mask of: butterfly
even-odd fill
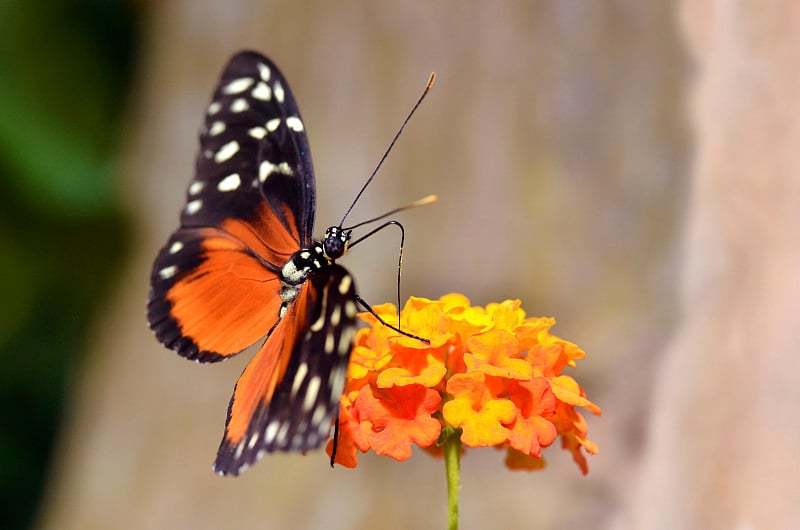
[[[238,475],[268,451],[309,451],[326,442],[344,385],[360,301],[352,275],[335,261],[347,251],[353,230],[332,225],[321,240],[314,240],[315,182],[305,125],[285,77],[271,60],[256,52],[246,51],[234,55],[225,67],[207,110],[200,136],[194,179],[190,182],[179,226],[157,255],[151,273],[147,312],[148,324],[160,342],[186,358],[200,362],[219,362],[266,338],[237,381],[229,404],[225,429],[213,467],[220,475]]]

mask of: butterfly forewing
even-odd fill
[[[283,75],[270,60],[254,52],[243,52],[234,56],[226,67],[206,112],[194,177],[187,188],[187,201],[181,213],[181,226],[162,249],[154,263],[148,307],[148,320],[158,339],[185,357],[202,361],[215,361],[237,353],[265,335],[278,318],[279,271],[295,251],[310,244],[314,219],[314,176],[304,125],[293,96]]]
[[[295,100],[283,75],[270,60],[254,52],[242,52],[233,57],[225,69],[206,112],[205,123],[200,134],[200,148],[196,161],[196,176],[187,189],[187,203],[181,215],[182,226],[216,226],[233,217],[257,222],[263,202],[281,219],[284,228],[297,234],[297,248],[309,246],[313,230],[315,191],[313,170],[304,124]]]
[[[298,298],[265,345],[245,371],[237,384],[229,409],[225,435],[220,446],[214,468],[220,474],[238,474],[255,461],[266,451],[284,450],[305,451],[319,447],[328,437],[333,415],[343,389],[355,329],[356,299],[353,279],[342,266],[332,265],[322,273],[309,276]],[[277,374],[274,379],[258,376],[269,372]],[[278,366],[270,370],[263,369],[274,364]]]

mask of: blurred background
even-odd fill
[[[439,80],[350,218],[355,222],[434,192],[441,202],[400,215],[406,229],[402,294],[434,298],[449,292],[464,292],[476,305],[518,297],[530,315],[557,317],[556,333],[589,353],[573,373],[605,415],[588,418],[590,436],[601,448],[585,478],[558,446],[544,451],[549,467],[538,473],[509,472],[500,452],[471,450],[462,460],[462,528],[791,528],[800,523],[800,484],[784,471],[797,462],[800,432],[791,407],[800,400],[790,375],[798,367],[800,198],[797,170],[800,41],[798,9],[790,2],[765,2],[760,10],[726,2],[365,2],[36,0],[0,2],[0,260],[0,398],[4,413],[0,438],[0,528],[442,528],[446,517],[443,464],[420,452],[403,464],[365,454],[356,470],[329,470],[325,454],[268,456],[238,479],[222,479],[210,472],[233,385],[248,359],[246,354],[219,366],[189,363],[159,345],[146,326],[144,308],[151,262],[176,225],[192,170],[203,113],[225,61],[242,47],[260,50],[281,66],[301,107],[317,170],[318,232],[338,221],[434,70]],[[359,246],[343,262],[357,279],[360,295],[373,304],[394,300],[398,237],[388,232]]]

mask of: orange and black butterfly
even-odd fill
[[[240,376],[230,402],[224,435],[214,464],[216,473],[237,475],[260,458],[265,451],[304,451],[317,448],[327,439],[343,388],[355,329],[358,297],[352,276],[334,261],[346,253],[353,228],[330,227],[322,240],[314,240],[315,180],[304,123],[285,78],[270,60],[255,52],[240,52],[229,61],[207,109],[195,171],[180,218],[181,224],[158,254],[152,270],[147,313],[150,327],[162,344],[197,362],[215,362],[231,357],[266,336],[266,340]]]

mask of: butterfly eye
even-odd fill
[[[326,231],[323,243],[323,250],[326,257],[331,260],[335,260],[344,255],[347,249],[347,245],[353,231],[345,231],[338,227],[334,226],[328,228]]]

